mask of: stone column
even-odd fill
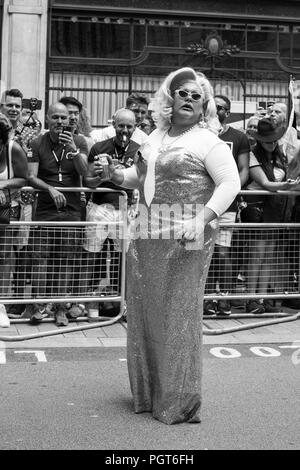
[[[39,113],[39,117],[43,122],[45,96],[46,74],[47,44],[47,26],[48,0],[4,0],[3,11],[2,40],[1,77],[1,94],[5,89],[16,88],[21,90],[25,98],[35,97],[43,101],[43,109]]]

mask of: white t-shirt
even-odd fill
[[[275,179],[276,182],[280,182],[284,180],[285,176],[285,173],[283,169],[278,167],[274,167],[273,170],[274,175]],[[249,167],[249,168],[254,167],[261,166],[257,159],[253,153],[254,152],[250,152]],[[264,189],[257,182],[253,180],[247,187],[247,189],[252,190],[260,190]]]
[[[115,137],[116,134],[113,126],[109,126],[102,129],[95,129],[91,131],[90,135],[93,139],[94,143],[99,142]],[[148,136],[145,132],[138,128],[136,128],[132,135],[131,140],[132,140],[138,144],[141,145],[147,140]]]

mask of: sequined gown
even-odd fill
[[[177,240],[157,239],[136,239],[131,242],[127,260],[127,284],[128,336],[127,344],[128,366],[131,389],[133,394],[135,412],[151,412],[155,418],[167,424],[173,424],[183,422],[200,422],[202,358],[202,319],[204,287],[213,250],[215,230],[216,226],[208,225],[205,230],[204,249],[188,251]],[[151,204],[188,204],[193,203],[204,204],[210,199],[215,187],[205,168],[203,161],[206,150],[210,148],[211,142],[204,146],[204,150],[196,153],[189,143],[198,137],[197,133],[202,131],[201,138],[208,136],[209,141],[215,142],[215,136],[210,137],[207,130],[199,130],[178,140],[171,148],[159,153],[155,165],[155,194]],[[153,139],[154,152],[158,150],[157,142],[162,137],[159,132]],[[141,193],[141,205],[145,201]]]

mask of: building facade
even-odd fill
[[[296,0],[267,0],[230,0],[226,2],[218,0],[143,0],[59,0],[0,0],[2,29],[1,36],[1,88],[19,87],[26,97],[36,97],[43,100],[43,113],[49,102],[55,101],[63,94],[72,94],[82,101],[95,127],[106,125],[114,110],[124,105],[126,97],[131,91],[145,92],[151,97],[167,73],[182,66],[191,66],[204,72],[212,82],[217,93],[224,93],[234,102],[243,103],[244,116],[255,104],[273,99],[286,99],[288,83],[291,75],[296,79],[300,79],[300,3]]]

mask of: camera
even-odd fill
[[[22,107],[28,109],[29,109],[32,111],[41,110],[42,108],[42,100],[38,100],[37,98],[32,98],[28,99],[24,98],[22,101]]]

